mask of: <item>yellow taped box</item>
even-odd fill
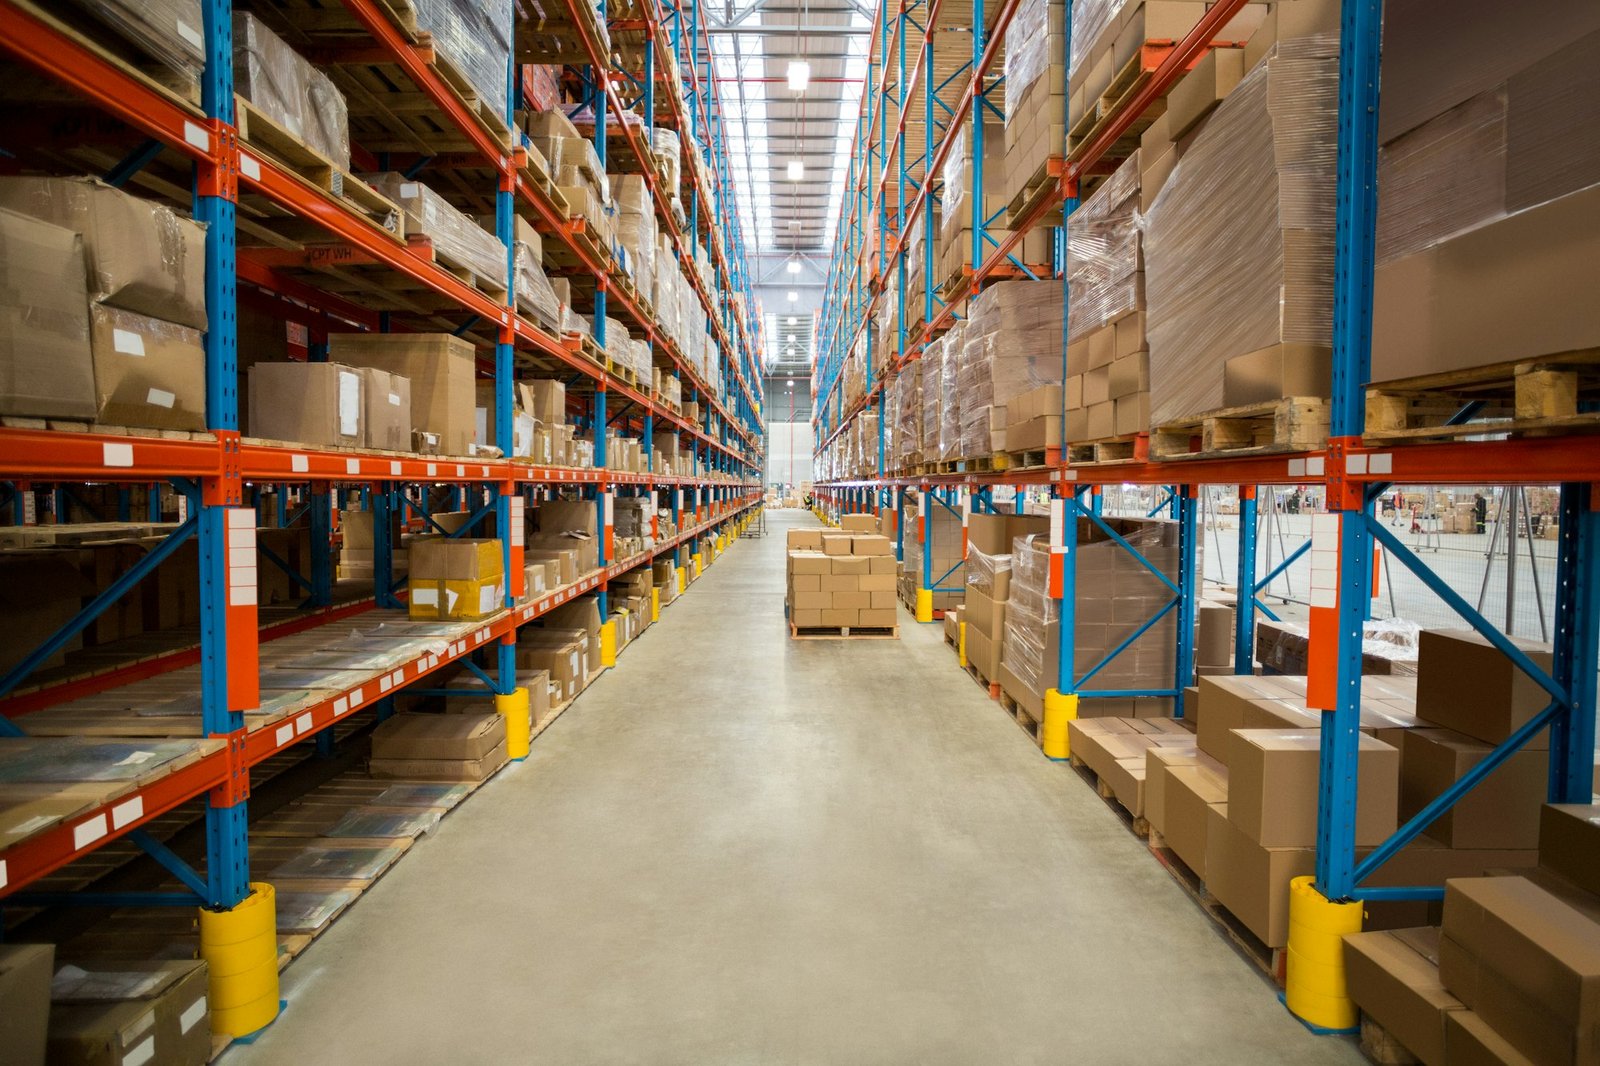
[[[497,539],[440,538],[417,538],[410,546],[410,574],[409,617],[420,619],[472,620],[490,615],[501,609],[504,593],[504,565],[502,543]]]

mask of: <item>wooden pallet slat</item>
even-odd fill
[[[1318,397],[1289,397],[1274,401],[1215,410],[1167,422],[1153,428],[1150,437],[1150,455],[1152,459],[1177,460],[1225,455],[1236,457],[1318,449],[1326,446],[1331,406],[1328,400]]]
[[[1600,414],[1584,410],[1600,398],[1600,348],[1575,351],[1371,384],[1366,391],[1366,438],[1373,442],[1455,438],[1488,434],[1529,436],[1600,428]],[[1480,407],[1471,420],[1451,425],[1451,420],[1469,403]]]
[[[802,627],[789,623],[791,639],[802,640],[835,639],[899,639],[898,625],[885,627],[853,626],[825,627]]]

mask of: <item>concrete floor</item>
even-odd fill
[[[228,1066],[268,1063],[1163,1063],[1360,1063],[1351,1040],[1313,1037],[1284,1011],[1268,983],[1242,959],[1080,778],[1048,760],[954,665],[936,628],[903,623],[901,641],[790,642],[782,620],[784,529],[812,517],[778,511],[763,541],[742,540],[537,742],[527,762],[507,769],[445,821],[285,973],[288,1012],[252,1045],[227,1052]]]

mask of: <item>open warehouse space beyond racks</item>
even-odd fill
[[[903,0],[0,0],[0,612],[0,1064],[191,1066],[209,1062],[1159,1062],[1600,1063],[1600,317],[1600,6],[1580,0]]]

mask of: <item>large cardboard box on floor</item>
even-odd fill
[[[117,960],[103,964],[86,962],[60,968],[52,985],[47,1060],[65,1066],[128,1066],[133,1063],[153,1063],[162,1066],[203,1066],[210,1060],[212,1039],[208,1003],[209,966],[203,961],[160,961]]]
[[[1545,708],[1551,700],[1545,690],[1479,635],[1469,631],[1423,630],[1419,640],[1416,714],[1419,718],[1491,744],[1499,744]],[[1545,672],[1551,670],[1553,662],[1550,645],[1513,637],[1511,641]],[[1548,732],[1542,731],[1527,744],[1527,748],[1548,748]]]
[[[50,996],[55,946],[48,944],[0,945],[0,1048],[6,1048],[18,1066],[45,1066],[47,1022],[50,1012]]]
[[[411,392],[411,421],[414,430],[439,435],[441,455],[469,456],[476,426],[475,353],[472,343],[448,334],[406,334],[336,333],[329,336],[329,359],[355,366],[379,368],[409,379]]]
[[[1540,809],[1547,794],[1549,758],[1546,751],[1524,750],[1516,752],[1423,831],[1427,836],[1453,847],[1532,849],[1539,843]],[[1406,732],[1401,745],[1399,818],[1407,821],[1492,751],[1492,745],[1443,729],[1417,729]]]
[[[1344,937],[1344,953],[1348,994],[1361,1010],[1424,1063],[1446,1063],[1445,1040],[1446,1018],[1450,1013],[1464,1009],[1464,1004],[1443,985],[1439,973],[1439,930],[1436,926],[1412,929],[1363,932]]]
[[[1312,847],[1317,841],[1321,732],[1267,729],[1238,729],[1231,731],[1228,764],[1228,817],[1232,823],[1256,842],[1267,847]],[[1400,754],[1393,746],[1363,734],[1358,747],[1355,834],[1356,845],[1376,846],[1388,838],[1397,826]]]

